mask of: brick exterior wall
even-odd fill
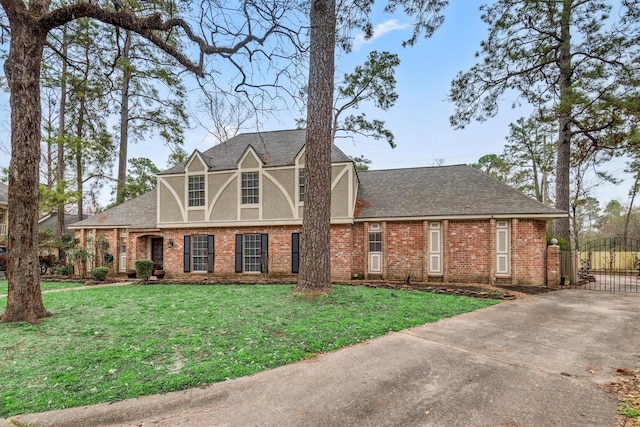
[[[512,253],[513,263],[517,263],[517,275],[513,280],[517,279],[517,283],[512,284],[531,285],[541,285],[545,283],[546,274],[545,257],[545,253],[547,249],[546,242],[546,222],[533,220],[519,220],[517,229],[518,233],[515,237],[512,229]]]
[[[383,237],[383,258],[386,272],[385,277],[394,278],[404,280],[410,280],[423,281],[422,275],[424,258],[422,250],[423,233],[422,226],[422,221],[414,222],[386,222],[386,233]]]
[[[368,247],[368,223],[357,223],[352,226],[352,251],[351,255],[352,259],[352,278],[364,278],[367,270],[367,260],[366,255]]]
[[[281,278],[287,281],[296,280],[298,274],[292,274],[292,233],[301,233],[301,226],[270,226],[266,227],[208,228],[163,229],[161,234],[164,239],[163,267],[166,274],[165,279],[198,280],[207,279],[228,279],[254,281],[257,277],[274,279]],[[261,274],[253,273],[235,273],[235,250],[237,234],[268,234],[268,273]],[[196,272],[184,272],[184,239],[185,235],[213,235],[215,248],[214,273]],[[331,232],[331,247],[332,277],[338,281],[345,281],[351,278],[352,263],[351,251],[352,245],[352,230],[350,225],[333,225]],[[129,236],[129,254],[135,253],[135,260],[129,257],[128,262],[132,269],[136,259],[150,258],[148,239],[160,235],[131,232]]]
[[[331,226],[331,259],[332,277],[335,282],[347,281],[356,278],[404,281],[408,278],[413,282],[432,281],[471,283],[493,283],[497,280],[503,283],[530,285],[544,285],[547,276],[546,253],[546,222],[542,220],[510,220],[511,275],[496,277],[496,220],[441,220],[443,275],[436,277],[428,277],[429,221],[381,221],[383,257],[382,274],[368,275],[368,222]],[[301,232],[301,226],[246,227],[165,229],[151,232],[129,232],[127,238],[127,270],[133,270],[136,259],[150,258],[150,238],[164,237],[163,251],[165,279],[175,279],[199,281],[206,278],[210,280],[223,279],[254,281],[264,278],[295,281],[298,275],[291,272],[292,262],[291,234]],[[254,273],[235,273],[235,234],[254,234],[269,234],[268,273],[259,275]],[[184,235],[215,235],[215,260],[213,273],[183,272]],[[110,243],[109,250],[114,256],[114,262],[110,267],[113,273],[119,272],[119,245],[120,229],[110,230],[78,230],[77,235],[85,245],[87,233],[106,238]]]
[[[447,239],[444,249],[444,266],[446,273],[447,281],[456,282],[473,282],[488,283],[492,281],[492,267],[495,262],[495,257],[490,249],[495,238],[495,233],[491,233],[492,227],[491,222],[486,220],[475,220],[473,221],[449,221]]]

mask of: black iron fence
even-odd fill
[[[567,286],[571,285],[584,287],[588,289],[612,292],[640,292],[640,239],[607,238],[590,241],[571,251],[561,251],[560,267],[561,273],[561,285]]]

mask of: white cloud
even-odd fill
[[[376,25],[373,31],[373,36],[369,39],[365,39],[364,34],[360,34],[355,37],[353,45],[353,49],[356,50],[360,49],[363,45],[371,43],[376,39],[381,37],[390,32],[398,30],[402,30],[408,27],[410,25],[401,23],[396,19],[392,19]]]

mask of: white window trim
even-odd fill
[[[243,273],[250,274],[261,274],[261,264],[262,238],[261,234],[248,233],[250,234],[243,234],[242,239],[243,239],[242,254],[242,267]],[[258,260],[258,270],[246,270],[247,249],[247,241],[250,236],[253,240],[257,237],[257,241],[259,245],[259,249],[257,258]]]
[[[442,228],[440,222],[429,222],[428,257],[428,274],[436,276],[443,274],[442,255]],[[435,262],[438,268],[433,268]],[[433,243],[437,243],[436,247]]]
[[[186,203],[187,209],[194,210],[201,210],[206,208],[207,202],[207,174],[204,172],[195,172],[191,173],[187,173],[185,182],[186,190]],[[190,200],[189,179],[192,177],[196,177],[198,176],[202,176],[203,180],[204,187],[202,191],[204,191],[203,204],[199,206],[190,206]]]
[[[383,265],[383,249],[384,251],[383,243],[382,228],[380,223],[370,223],[368,227],[367,240],[368,266],[368,274],[382,274]],[[375,234],[380,234],[380,251],[371,251],[371,234]]]
[[[127,237],[128,239],[128,234],[127,230],[121,230],[119,236],[118,246],[119,256],[119,272],[126,272],[127,268],[127,256],[128,244]],[[123,238],[125,241],[125,250],[123,253],[121,243]]]
[[[510,276],[511,272],[511,247],[510,225],[509,221],[501,221],[496,221],[496,276]],[[504,245],[501,245],[501,239],[504,239]],[[504,268],[500,268],[502,264]]]
[[[191,265],[191,272],[196,273],[206,273],[208,270],[208,258],[207,260],[208,252],[208,235],[204,234],[195,234],[191,236],[191,246],[190,251],[191,261],[190,259]],[[205,250],[204,257],[205,261],[204,262],[204,269],[196,269],[195,266],[196,264],[194,258],[197,256],[201,257],[201,255],[196,255],[196,249],[195,245],[196,241],[196,237],[204,237],[204,252]]]
[[[239,195],[240,199],[240,203],[242,207],[259,207],[262,201],[262,175],[259,169],[254,170],[241,170],[240,173],[239,181],[240,190]],[[244,203],[244,199],[243,192],[244,189],[243,184],[243,175],[253,173],[257,174],[258,188],[257,186],[258,194],[257,196],[259,200],[255,203]]]
[[[297,203],[300,206],[304,206],[304,200],[300,200],[301,195],[305,195],[305,197],[307,193],[306,188],[306,182],[307,180],[305,168],[301,166],[302,167],[296,167],[296,193],[295,195]],[[300,178],[301,174],[304,175],[305,183],[303,187],[304,188],[304,192],[300,192],[301,185],[300,184]]]

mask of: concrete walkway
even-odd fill
[[[614,381],[617,368],[640,368],[640,294],[615,294],[578,290],[563,290],[520,301],[512,301],[431,324],[392,334],[306,361],[206,387],[106,404],[15,417],[5,422],[34,426],[435,426],[616,426],[617,401],[599,386]]]

